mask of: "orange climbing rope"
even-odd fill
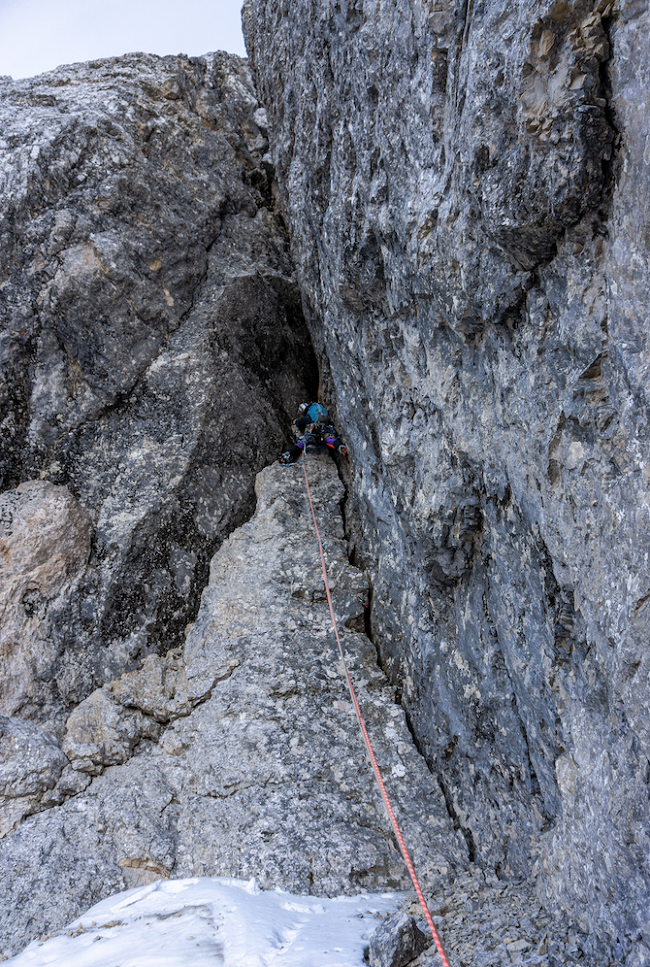
[[[418,879],[396,818],[379,769],[351,679],[339,636],[331,598],[323,552],[323,546],[318,527],[307,474],[306,447],[303,456],[303,468],[307,492],[318,543],[327,599],[332,623],[347,683],[370,760],[404,860],[407,867],[443,966],[450,967],[425,900]]]

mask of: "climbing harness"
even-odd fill
[[[323,551],[323,546],[317,522],[308,479],[306,453],[303,459],[303,469],[307,493],[318,544],[327,600],[335,636],[348,687],[373,770],[402,854],[443,966],[450,967],[420,886],[418,879],[396,818],[379,769],[356,695],[345,658],[336,623],[330,592]]]

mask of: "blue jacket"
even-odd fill
[[[329,420],[329,414],[325,407],[319,403],[311,403],[303,416],[296,421],[296,426],[300,432],[304,431],[306,427],[321,420]]]

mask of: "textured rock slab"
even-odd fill
[[[483,875],[475,869],[458,877],[452,890],[442,900],[440,894],[430,899],[429,907],[437,930],[452,967],[569,967],[586,963],[593,967],[611,967],[615,962],[602,944],[599,949],[580,928],[560,917],[559,922],[543,908],[530,883],[523,882],[506,886],[492,874]],[[438,967],[440,960],[435,945],[431,944],[426,951],[412,962],[411,967]],[[404,910],[416,918],[421,930],[425,929],[418,903],[413,903]]]
[[[648,4],[620,2],[323,2],[315,18],[312,3],[248,0],[244,8],[245,34],[260,94],[268,110],[273,153],[303,297],[351,454],[349,523],[358,533],[357,553],[373,578],[373,632],[391,680],[401,685],[414,732],[478,858],[507,879],[534,875],[536,857],[544,901],[610,941],[617,957],[650,943],[648,862],[649,662],[648,358],[648,197],[650,193]]]
[[[82,579],[50,609],[43,637],[51,654],[48,686],[22,704],[20,716],[35,718],[60,735],[66,710],[98,687],[138,667],[144,657],[182,643],[185,626],[196,614],[210,558],[223,538],[252,512],[255,473],[281,449],[286,427],[298,401],[314,391],[315,369],[281,220],[275,212],[264,115],[254,95],[245,61],[222,53],[194,59],[135,55],[63,68],[33,80],[0,80],[0,442],[0,489],[9,490],[32,478],[67,487],[84,509],[92,525],[90,556]]]
[[[65,804],[24,821],[0,846],[0,865],[4,896],[2,949],[16,949],[24,940],[63,924],[102,895],[161,877],[204,875],[255,876],[261,885],[320,895],[404,889],[410,884],[376,786],[349,698],[329,620],[318,550],[300,466],[275,465],[258,474],[256,515],[227,539],[214,557],[199,613],[185,643],[184,658],[168,656],[176,682],[186,680],[191,712],[178,717],[177,692],[169,689],[167,711],[156,684],[164,675],[147,661],[152,687],[139,689],[132,673],[92,694],[72,715],[64,745],[79,776],[100,771],[87,788]],[[431,889],[448,882],[468,862],[465,843],[448,816],[442,792],[412,743],[405,716],[377,663],[375,648],[365,635],[350,629],[362,616],[368,588],[363,574],[349,563],[340,509],[343,492],[335,464],[326,456],[309,458],[310,478],[342,641],[371,737],[411,853],[424,885]]]

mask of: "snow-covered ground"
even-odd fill
[[[261,891],[256,883],[227,878],[197,878],[159,881],[148,886],[123,892],[98,903],[64,930],[46,940],[33,942],[20,954],[4,963],[9,967],[151,967],[272,967],[364,967],[364,950],[381,917],[396,910],[405,894],[373,894],[327,899]]]

